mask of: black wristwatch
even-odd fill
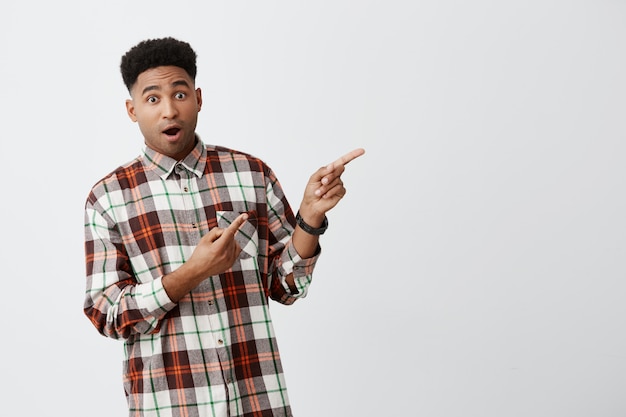
[[[322,225],[318,228],[312,227],[305,222],[298,211],[296,215],[296,221],[297,225],[309,234],[318,236],[324,233],[328,227],[328,221],[325,215]]]

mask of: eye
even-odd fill
[[[147,102],[151,103],[155,103],[157,102],[157,98],[154,96],[150,96],[147,98]]]
[[[186,94],[182,92],[179,92],[175,94],[175,98],[179,100],[181,100],[185,98],[186,96]]]

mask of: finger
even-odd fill
[[[346,190],[343,184],[337,184],[339,185],[334,186],[324,193],[323,198],[331,198],[335,197],[340,199],[344,197],[346,193]]]
[[[215,241],[223,234],[224,230],[220,228],[216,227],[215,227],[209,231],[207,235],[204,236],[203,240],[207,240],[213,242]]]
[[[227,237],[231,237],[235,235],[238,230],[244,223],[248,218],[248,214],[246,213],[242,213],[225,229],[223,235],[227,235]]]
[[[349,152],[336,160],[327,166],[328,170],[331,170],[339,166],[345,166],[351,161],[364,154],[365,150],[362,148],[358,148]]]

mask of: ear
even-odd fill
[[[202,105],[202,95],[201,88],[197,88],[196,91],[197,107],[198,113],[201,109]]]
[[[128,116],[133,122],[137,122],[137,118],[135,114],[135,108],[132,99],[127,99],[125,103]]]

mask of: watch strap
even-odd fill
[[[296,222],[299,227],[309,234],[318,236],[324,233],[328,227],[328,220],[325,215],[323,222],[321,226],[317,228],[312,227],[305,222],[298,211],[296,215]]]

